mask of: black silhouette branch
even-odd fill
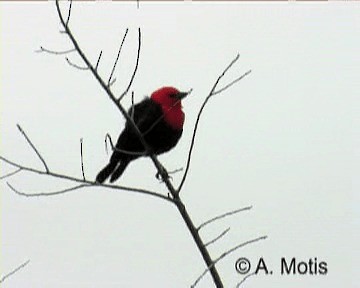
[[[115,61],[110,75],[108,81],[108,85],[109,87],[114,73],[115,71],[116,66],[118,62],[121,51],[127,35],[129,29],[127,28],[122,40],[121,44],[118,51],[117,56]]]
[[[208,95],[205,99],[198,113],[197,117],[193,131],[192,138],[188,154],[186,166],[184,174],[180,184],[177,190],[178,192],[179,193],[183,186],[185,182],[190,166],[191,158],[193,150],[198,127],[200,120],[201,116],[206,105],[210,99],[211,97],[224,91],[229,88],[233,85],[238,82],[246,76],[251,73],[251,70],[248,71],[222,88],[216,91],[216,89],[220,81],[225,75],[228,71],[238,60],[240,56],[238,53],[237,55],[224,70],[221,74],[217,79],[214,84]]]
[[[49,171],[45,171],[22,165],[14,162],[0,155],[0,160],[19,170],[18,172],[25,171],[41,175],[45,175],[60,179],[67,180],[77,183],[82,184],[71,188],[66,189],[53,192],[29,193],[20,192],[16,189],[8,182],[8,185],[13,191],[22,196],[33,197],[48,196],[52,196],[62,194],[85,187],[100,187],[107,188],[115,190],[121,190],[131,192],[139,193],[147,195],[154,196],[173,203],[174,201],[168,197],[156,192],[140,188],[130,187],[117,185],[103,184],[99,184],[95,182],[75,177]]]
[[[64,25],[68,26],[70,20],[71,12],[72,8],[71,10],[72,6],[72,0],[71,0],[69,5],[68,14],[66,22],[66,24]]]
[[[48,165],[46,163],[44,159],[41,155],[37,149],[28,137],[24,131],[18,123],[17,126],[17,127],[28,143],[35,152],[43,164],[46,171],[48,174],[49,170]]]
[[[99,65],[102,55],[103,52],[102,49],[98,57],[98,58],[95,68],[95,69],[97,72],[98,66]]]
[[[128,85],[124,92],[121,94],[118,100],[120,102],[123,98],[128,92],[134,80],[135,76],[137,72],[139,61],[140,56],[141,42],[141,30],[142,29],[138,28],[138,47],[136,60],[136,64],[132,75]]]
[[[80,147],[81,163],[81,170],[83,178],[83,180],[86,180],[84,171],[83,156],[83,138],[81,138],[80,141]]]
[[[5,280],[19,271],[25,267],[30,261],[31,260],[28,260],[10,272],[5,275],[1,277],[0,282],[0,284],[4,282]]]

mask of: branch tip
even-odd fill
[[[25,132],[19,124],[17,124],[17,127],[18,129],[24,137],[28,143],[34,151],[43,164],[45,169],[48,174],[49,170],[49,169],[44,159],[34,145],[29,138]]]

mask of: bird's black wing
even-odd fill
[[[142,134],[144,135],[153,125],[162,115],[162,111],[159,105],[148,98],[146,98],[137,104],[132,108],[130,108],[128,112],[130,116],[132,116],[135,123]],[[136,133],[133,128],[128,121],[127,121],[124,129],[120,135],[117,142],[116,147],[122,150],[138,153],[144,151],[144,148]],[[137,155],[132,155],[128,154],[130,159],[135,159]]]
[[[150,99],[151,98],[146,97],[142,101],[130,108],[128,112],[131,117],[133,117],[133,119],[138,128],[139,128],[140,132],[144,133],[150,129],[154,124],[160,120],[161,120],[162,115],[162,111],[160,105],[159,105]],[[129,123],[127,123],[127,126],[129,126]],[[133,128],[128,127],[131,129]]]

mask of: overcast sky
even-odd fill
[[[236,85],[210,100],[200,123],[189,175],[181,195],[196,225],[218,214],[251,205],[253,209],[217,222],[200,232],[206,243],[230,226],[229,233],[209,248],[213,258],[242,242],[267,234],[268,239],[242,248],[220,262],[218,268],[226,287],[234,287],[244,278],[234,268],[236,260],[241,257],[250,258],[253,270],[259,258],[263,257],[273,274],[252,276],[241,287],[355,287],[359,280],[355,260],[359,260],[359,181],[360,11],[358,3],[190,3],[140,3],[140,9],[133,3],[107,2],[73,3],[70,25],[83,50],[94,64],[101,49],[103,54],[99,67],[99,74],[107,79],[126,27],[130,29],[115,75],[114,93],[120,94],[128,82],[135,63],[138,27],[142,28],[142,44],[139,69],[133,85],[136,102],[161,86],[172,85],[182,90],[193,88],[193,93],[183,103],[186,116],[183,137],[175,150],[158,158],[170,171],[184,166],[197,113],[204,99],[220,73],[239,52],[240,59],[222,80],[221,87],[250,69],[252,73]],[[23,192],[49,192],[70,187],[70,183],[27,173],[21,173],[0,182],[2,235],[1,276],[6,274],[30,258],[30,263],[21,271],[4,281],[3,287],[189,287],[204,270],[202,258],[176,208],[163,200],[133,193],[95,188],[85,189],[56,197],[28,198],[17,196],[7,187],[6,180]],[[115,140],[124,125],[123,118],[90,73],[69,67],[64,57],[35,52],[41,45],[54,51],[73,48],[65,35],[59,33],[60,26],[54,3],[2,3],[1,9],[1,155],[28,166],[42,168],[41,164],[16,128],[17,122],[22,126],[46,160],[52,171],[80,177],[80,137],[84,142],[84,164],[87,178],[92,180],[108,159],[104,146],[104,136],[108,131]],[[130,165],[117,184],[148,188],[166,194],[166,188],[154,178],[155,170],[149,159],[141,159]],[[327,262],[328,275],[280,275],[280,263],[282,256],[289,260]],[[213,287],[210,276],[206,276],[197,287]],[[68,55],[72,62],[84,65],[74,52]],[[1,163],[1,175],[11,171],[10,167]],[[173,175],[174,184],[179,185],[182,173]],[[128,107],[130,98],[123,104]]]

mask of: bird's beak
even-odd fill
[[[176,99],[181,100],[183,99],[192,92],[192,89],[188,90],[190,91],[184,92],[179,92],[177,95],[176,93],[176,97],[175,95]]]

